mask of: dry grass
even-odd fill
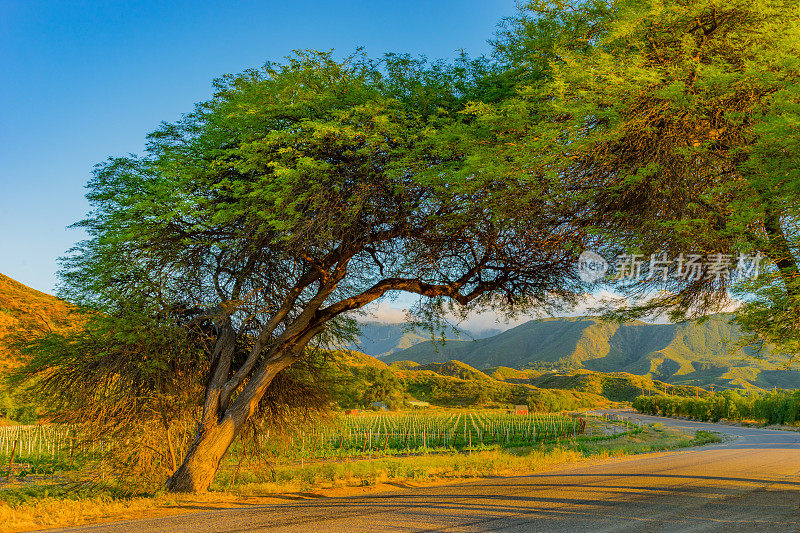
[[[263,503],[278,503],[269,499],[270,495],[293,493],[299,498],[307,497],[310,490],[317,495],[344,495],[404,486],[418,486],[504,475],[520,475],[586,461],[593,461],[701,444],[718,440],[715,436],[700,431],[694,438],[670,429],[651,425],[638,434],[624,435],[609,441],[564,442],[543,447],[480,451],[469,454],[461,453],[406,457],[390,457],[321,463],[298,467],[286,466],[270,470],[254,465],[239,472],[236,484],[231,488],[231,472],[221,472],[210,494],[196,496],[176,497],[165,495],[137,498],[125,498],[112,495],[77,494],[58,491],[48,493],[46,488],[31,488],[0,492],[0,531],[7,532],[157,516],[182,512],[202,506],[212,508],[217,504],[234,505],[253,504],[255,499]]]
[[[55,496],[37,498],[35,502],[28,502],[11,505],[0,500],[0,531],[5,532],[26,531],[51,527],[86,524],[111,520],[122,520],[142,517],[146,511],[148,516],[157,509],[168,509],[171,503],[165,496],[129,499],[115,499],[104,496],[89,497],[78,499],[66,499]]]
[[[18,282],[0,273],[0,372],[5,371],[17,365],[18,354],[11,352],[2,341],[13,331],[20,326],[27,329],[48,328],[56,330],[67,327],[75,317],[67,303],[53,296],[37,291]]]
[[[709,442],[707,434],[699,435],[697,440],[677,431],[660,427],[648,427],[639,433],[624,435],[612,440],[569,441],[543,446],[490,450],[468,453],[453,453],[407,457],[385,457],[309,464],[304,466],[283,466],[271,468],[258,464],[243,467],[236,477],[236,484],[232,484],[233,470],[220,472],[213,488],[220,491],[226,490],[241,495],[262,495],[286,492],[375,485],[384,483],[425,482],[472,479],[493,476],[525,474],[585,460],[595,460],[671,449]]]

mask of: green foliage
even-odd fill
[[[430,370],[438,374],[446,376],[450,376],[465,380],[469,380],[488,381],[492,379],[487,375],[464,363],[456,360],[452,360],[444,363],[431,363],[417,367],[411,368],[416,371],[421,370]]]
[[[703,445],[713,443],[717,443],[722,441],[722,437],[716,433],[705,431],[699,430],[695,432],[694,443],[696,445],[702,446]]]
[[[614,10],[613,3],[606,0],[534,0],[520,3],[518,12],[514,15],[503,19],[499,25],[497,36],[493,43],[495,55],[506,68],[517,84],[534,85],[543,84],[552,79],[554,65],[560,62],[563,51],[584,52],[591,48],[593,42],[606,33]]]
[[[454,258],[469,255],[478,241],[491,240],[502,255],[491,261],[517,265],[519,272],[505,275],[522,292],[516,300],[524,304],[533,272],[532,256],[527,250],[539,236],[515,226],[537,217],[538,208],[516,200],[517,183],[490,171],[474,177],[460,140],[469,121],[461,112],[469,101],[480,100],[491,87],[491,65],[463,58],[451,66],[391,54],[376,63],[359,54],[337,62],[330,53],[300,52],[283,63],[217,79],[215,96],[175,124],[166,124],[150,135],[146,156],[110,159],[96,169],[88,197],[95,207],[91,217],[80,223],[92,238],[76,249],[65,265],[63,291],[71,300],[109,310],[133,297],[157,310],[176,302],[210,308],[208,301],[238,302],[233,312],[245,315],[260,308],[279,308],[285,291],[301,278],[304,291],[318,283],[308,270],[324,261],[348,260],[346,275],[329,299],[358,294],[386,277],[386,289],[432,292],[400,281],[420,278],[429,284],[441,284],[464,275]],[[499,278],[465,301],[507,285]],[[429,260],[437,264],[420,274],[414,269]],[[252,264],[242,271],[239,257],[248,256]],[[455,292],[438,290],[431,296],[449,296]],[[553,290],[567,292],[553,283]]]
[[[674,396],[684,396],[707,395],[707,390],[697,387],[671,385],[645,377],[624,373],[605,373],[585,371],[579,371],[570,373],[546,373],[526,381],[538,387],[548,388],[567,389],[589,392],[605,397],[613,401],[631,401],[646,391],[665,391]]]
[[[408,380],[407,390],[412,397],[437,405],[448,406],[483,406],[503,404],[524,403],[527,392],[524,387],[510,385],[495,381],[471,380],[464,380],[449,376],[440,375],[430,371],[415,372],[413,377]]]
[[[405,384],[396,374],[387,368],[378,368],[371,366],[340,368],[343,377],[339,380],[339,385],[333,393],[333,397],[341,408],[370,408],[374,402],[382,402],[387,405],[391,404],[395,405],[404,398]]]
[[[495,380],[460,379],[441,375],[428,371],[418,371],[406,380],[408,393],[414,397],[436,405],[449,406],[496,406],[501,407],[518,404],[528,404],[531,410],[539,412],[554,412],[600,406],[607,403],[607,399],[594,394],[575,391],[541,389],[531,386],[507,383]]]
[[[793,0],[616,0],[612,2],[576,1],[534,1],[523,5],[519,14],[507,20],[496,48],[499,55],[518,72],[517,96],[492,106],[474,107],[476,119],[506,141],[492,160],[511,171],[551,177],[554,192],[563,188],[562,202],[587,215],[586,230],[597,238],[593,248],[610,258],[624,252],[675,258],[681,254],[729,254],[735,265],[737,254],[761,252],[766,257],[756,284],[704,270],[697,280],[680,275],[674,262],[669,277],[652,276],[640,283],[616,284],[634,298],[634,307],[616,316],[638,316],[665,309],[679,318],[718,311],[728,305],[729,290],[734,290],[746,301],[736,320],[752,336],[742,344],[768,342],[788,354],[796,353],[800,336],[800,274],[797,257],[800,126],[800,6]]]
[[[607,404],[607,399],[601,396],[586,392],[554,389],[544,389],[534,388],[526,395],[525,402],[532,410],[542,412],[554,412],[569,411],[581,409],[597,407]]]
[[[17,423],[26,424],[34,423],[43,412],[42,405],[30,391],[26,388],[16,387],[9,383],[7,377],[0,375],[0,420],[4,418]]]
[[[640,412],[665,416],[683,416],[714,422],[724,418],[731,420],[752,420],[770,424],[795,424],[800,421],[800,391],[787,392],[787,391],[741,393],[732,389],[701,398],[681,398],[666,396],[642,396],[635,399],[632,406]]]

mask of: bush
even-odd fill
[[[793,424],[800,421],[800,391],[781,391],[754,393],[744,393],[732,390],[728,390],[701,398],[686,398],[663,396],[638,396],[633,403],[633,408],[642,413],[665,416],[685,416],[701,420],[715,422],[721,419],[738,420],[746,419],[759,421],[770,424]]]

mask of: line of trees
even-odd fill
[[[721,419],[757,421],[772,424],[793,424],[800,421],[800,391],[749,392],[733,390],[728,390],[699,398],[666,396],[639,396],[633,402],[633,408],[642,413],[654,415],[687,417],[705,421],[715,422]]]

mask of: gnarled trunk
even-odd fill
[[[221,423],[207,427],[203,427],[199,430],[194,442],[188,451],[181,465],[168,480],[167,489],[171,492],[187,493],[192,492],[205,492],[212,483],[221,461],[239,430],[232,417],[226,417]]]
[[[233,403],[229,405],[220,405],[212,399],[219,397],[219,388],[212,382],[206,390],[207,398],[202,422],[195,439],[180,466],[167,481],[166,487],[171,492],[185,493],[207,491],[212,482],[225,454],[239,432],[255,411],[267,388],[277,373],[287,367],[295,358],[292,351],[287,351],[283,355],[264,362],[251,377],[249,381],[241,390]]]

